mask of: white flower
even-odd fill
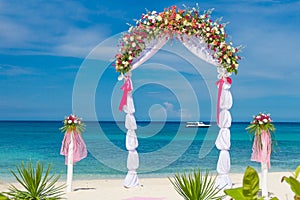
[[[132,35],[130,38],[130,41],[134,41],[134,37]]]
[[[132,44],[133,49],[135,46],[136,48],[136,43],[134,41]]]
[[[262,125],[264,123],[262,121],[258,121],[260,122],[258,123]]]
[[[154,11],[151,11],[153,12],[150,14],[154,15],[158,12]]]
[[[157,16],[157,18],[155,18],[159,21],[162,21],[162,17],[161,16]]]
[[[264,120],[263,118],[263,122],[266,123],[269,121],[265,118]]]
[[[210,28],[208,27],[207,26],[206,31],[210,31]]]
[[[177,21],[181,19],[182,18],[180,14],[176,14],[176,19]]]
[[[129,55],[128,60],[133,60],[133,58],[134,57],[130,56]]]
[[[74,120],[74,124],[77,124],[79,122],[76,120]]]
[[[68,120],[68,124],[72,124],[72,120]]]

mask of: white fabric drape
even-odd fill
[[[137,137],[135,131],[137,128],[136,121],[134,115],[135,110],[134,103],[132,97],[132,91],[129,91],[127,95],[127,103],[123,108],[123,109],[126,114],[125,121],[125,126],[128,131],[127,130],[126,139],[126,148],[128,151],[127,166],[128,172],[124,180],[123,186],[128,188],[133,187],[139,185],[139,182],[136,170],[139,166],[139,158],[136,149],[138,146],[138,142]]]
[[[219,159],[218,158],[217,168],[218,176],[216,182],[216,186],[219,188],[227,189],[232,187],[232,183],[229,174],[231,166],[230,160],[230,156],[229,152],[231,143],[230,142],[230,129],[232,120],[231,115],[229,111],[229,109],[231,109],[233,103],[232,98],[231,92],[229,90],[231,86],[231,85],[225,82],[223,85],[220,100],[220,107],[219,124],[219,128],[220,128],[218,136],[215,143],[217,148],[220,150]]]
[[[207,62],[216,66],[218,65],[218,61],[212,57],[214,53],[211,49],[207,48],[207,43],[203,42],[202,38],[193,36],[189,37],[186,35],[184,35],[182,36],[183,40],[182,44],[191,52],[198,57]]]
[[[137,58],[134,59],[132,65],[131,70],[133,70],[138,67],[153,56],[159,50],[167,43],[169,39],[168,35],[163,35],[154,39],[149,42],[146,43],[146,47]]]

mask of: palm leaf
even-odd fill
[[[170,181],[179,195],[180,195],[186,200],[204,200],[209,199],[213,200],[218,199],[222,199],[224,195],[221,195],[217,194],[222,190],[215,187],[215,183],[216,177],[212,177],[212,174],[211,176],[207,170],[204,176],[199,168],[187,174],[186,173],[180,174],[178,173],[174,175],[173,179],[169,178]]]

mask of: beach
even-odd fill
[[[140,178],[140,184],[139,186],[127,189],[123,187],[123,179],[109,179],[87,180],[73,180],[72,191],[64,196],[69,200],[82,200],[86,199],[91,200],[182,200],[183,198],[176,192],[168,178]],[[272,172],[268,174],[268,188],[269,196],[275,196],[282,200],[293,200],[293,194],[287,183],[280,183],[282,176],[290,176],[292,174],[289,172]],[[243,174],[234,173],[229,175],[232,180],[234,188],[242,185]],[[9,183],[5,182],[0,182],[0,191],[6,191]],[[224,199],[229,200],[229,196]]]

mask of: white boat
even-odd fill
[[[202,122],[186,122],[186,127],[189,128],[207,128],[211,126],[210,124],[205,124]]]

